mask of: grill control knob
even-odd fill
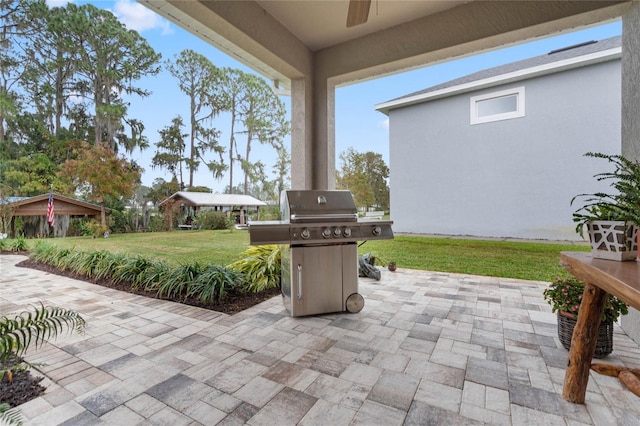
[[[352,232],[350,228],[345,228],[343,232],[344,237],[348,237],[347,238],[351,236]]]
[[[341,230],[339,229],[341,228],[335,228],[333,232],[334,237],[336,237],[336,238],[341,236],[342,234]]]
[[[382,231],[381,227],[379,226],[375,226],[372,231],[372,234],[376,236],[380,235]]]
[[[325,238],[325,239],[330,237],[331,235],[331,230],[329,228],[325,228],[322,233],[322,237]]]
[[[310,231],[306,228],[301,231],[301,238],[306,240],[310,238]]]

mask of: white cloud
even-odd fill
[[[390,129],[389,128],[389,118],[386,118],[385,120],[378,122],[378,127],[382,128],[386,130]]]
[[[115,3],[113,12],[118,18],[127,28],[141,33],[146,30],[157,29],[161,29],[163,35],[171,33],[170,22],[155,13],[143,5],[132,0],[119,0]]]

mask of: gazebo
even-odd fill
[[[49,193],[31,197],[10,197],[0,200],[0,204],[2,207],[2,219],[10,223],[11,234],[15,235],[15,217],[23,217],[38,218],[30,221],[28,231],[35,236],[45,236],[50,234],[50,227],[46,219],[48,209]],[[55,220],[54,224],[53,235],[64,237],[66,235],[71,217],[82,217],[86,216],[93,217],[99,220],[101,213],[101,206],[73,198],[53,193],[54,214]]]
[[[249,195],[233,194],[219,194],[195,192],[178,191],[165,199],[159,204],[160,208],[171,200],[179,203],[184,209],[186,216],[197,215],[202,208],[208,208],[214,210],[223,212],[236,217],[236,222],[240,224],[246,224],[247,213],[250,211],[258,211],[259,208],[268,204]],[[179,226],[182,228],[190,228],[191,223],[186,223]]]

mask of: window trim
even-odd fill
[[[484,123],[511,119],[525,116],[525,89],[524,85],[519,87],[503,90],[470,97],[470,125],[480,124]],[[480,102],[491,99],[510,96],[516,95],[516,110],[510,112],[490,115],[482,117],[478,117],[478,110],[477,106]]]

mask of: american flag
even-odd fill
[[[52,186],[51,189],[48,202],[47,215],[47,220],[52,228],[53,227],[54,227],[55,220],[54,209],[53,188],[52,190]]]

